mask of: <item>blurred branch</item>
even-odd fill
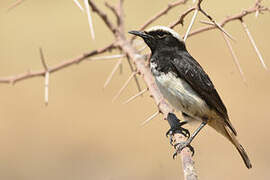
[[[13,9],[21,4],[24,0],[18,0],[16,1],[8,7],[7,12],[11,11]]]

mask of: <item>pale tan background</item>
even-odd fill
[[[50,81],[50,95],[49,106],[45,107],[43,103],[44,87],[44,78],[37,78],[21,82],[13,86],[0,83],[0,180],[64,180],[85,179],[110,180],[139,179],[182,179],[182,173],[179,164],[181,160],[172,160],[173,151],[164,135],[169,126],[160,116],[144,127],[139,124],[156,111],[156,107],[152,99],[148,98],[148,94],[125,106],[120,103],[137,92],[134,81],[115,104],[111,100],[130,73],[127,63],[124,63],[124,74],[115,76],[106,90],[101,89],[116,60],[98,62],[84,62],[80,65],[69,68],[52,75]],[[217,31],[208,32],[191,38],[187,40],[187,46],[192,55],[199,61],[211,77],[228,109],[231,119],[239,134],[239,139],[246,149],[251,159],[254,169],[247,170],[237,152],[230,143],[214,131],[208,127],[203,130],[193,143],[196,153],[194,158],[200,179],[260,179],[265,180],[270,178],[269,112],[270,90],[270,76],[269,71],[265,71],[261,65],[239,22],[234,22],[225,27],[238,40],[233,45],[247,78],[247,86],[245,86],[235,66],[221,34]],[[111,34],[95,14],[94,21],[96,33],[96,41],[91,40],[86,15],[81,12],[72,0],[60,0],[40,1],[28,0],[8,14],[5,9],[14,1],[0,0],[0,77],[24,72],[28,69],[37,70],[42,68],[38,51],[39,46],[43,47],[46,59],[49,65],[54,65],[68,58],[74,57],[90,50],[102,47],[112,40]],[[136,29],[147,19],[166,6],[168,1],[152,1],[139,0],[125,2],[126,20],[127,24],[126,31]],[[268,66],[270,66],[269,36],[270,24],[270,17],[268,12],[256,19],[253,14],[245,19]],[[219,20],[228,15],[235,13],[253,4],[253,0],[229,1],[212,1],[202,3],[209,13]],[[178,8],[155,24],[166,25],[176,19],[185,8]],[[176,28],[179,33],[183,34],[188,26]],[[197,21],[193,29],[202,25]],[[191,19],[189,15],[186,24]],[[265,3],[270,6],[269,0]]]

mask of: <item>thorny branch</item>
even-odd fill
[[[18,75],[2,78],[0,78],[0,83],[14,83],[34,77],[43,76],[48,76],[49,73],[53,73],[68,67],[72,65],[77,64],[86,59],[96,55],[99,55],[117,47],[123,54],[108,56],[112,59],[116,57],[121,58],[127,56],[127,59],[132,61],[135,66],[135,70],[130,62],[130,67],[132,71],[130,76],[123,87],[122,87],[118,93],[119,94],[124,90],[128,83],[136,74],[141,75],[147,86],[148,87],[126,101],[126,104],[147,91],[149,91],[150,95],[154,100],[158,107],[158,111],[149,118],[147,120],[151,119],[162,113],[166,119],[168,113],[174,111],[163,98],[158,89],[151,74],[147,61],[147,56],[141,55],[139,51],[132,44],[133,36],[130,40],[125,37],[123,7],[123,0],[120,0],[117,7],[106,3],[106,5],[113,13],[116,16],[117,22],[116,24],[112,23],[108,16],[99,8],[96,5],[93,1],[89,0],[87,1],[93,12],[94,12],[101,18],[108,29],[110,29],[115,38],[115,41],[107,46],[81,55],[75,58],[68,60],[66,60],[59,64],[49,68],[45,62],[42,51],[40,51],[42,63],[44,68],[45,69],[33,72],[29,71]],[[190,33],[187,33],[187,37],[193,36],[200,33],[214,29],[220,29],[224,34],[225,39],[229,36],[223,28],[226,24],[232,21],[239,20],[243,23],[243,18],[248,15],[255,13],[256,15],[263,12],[269,11],[269,8],[265,7],[261,4],[261,0],[257,0],[253,6],[237,14],[225,18],[220,23],[216,23],[216,21],[202,9],[200,5],[203,0],[199,0],[193,7],[189,8],[182,13],[177,20],[170,25],[171,29],[180,24],[184,26],[184,21],[185,17],[195,10],[196,11],[200,11],[211,21],[207,26],[197,29]],[[187,147],[181,153],[181,157],[183,166],[184,176],[186,180],[196,180],[197,176],[194,167],[194,163],[192,159],[191,153]],[[143,24],[139,29],[142,30],[166,14],[175,7],[186,3],[189,0],[179,0],[170,4],[164,9],[159,12]],[[185,137],[177,133],[175,136],[176,143],[186,141]],[[119,67],[120,61],[118,61],[115,68],[111,74],[114,74],[115,70]],[[227,44],[233,54],[232,48],[229,44],[227,38]],[[255,44],[254,40],[250,38],[255,49]],[[196,17],[196,14],[193,21],[190,25],[190,29]],[[18,0],[16,5],[23,1]],[[247,28],[244,23],[242,27]],[[235,59],[237,59],[234,53],[233,55]],[[98,57],[91,60],[97,59],[101,59]],[[107,55],[104,59],[108,59]],[[110,75],[108,79],[112,79]],[[107,84],[111,80],[108,80]]]
[[[178,0],[178,1],[168,4],[168,6],[166,8],[159,12],[151,18],[144,24],[139,28],[139,30],[143,30],[151,24],[157,20],[161,17],[168,13],[170,10],[182,4],[184,4],[189,0]],[[135,36],[133,36],[132,39],[132,41],[137,37]]]
[[[114,48],[113,43],[103,48],[95,50],[92,51],[81,55],[75,58],[68,60],[66,60],[61,63],[50,68],[49,71],[51,73],[61,70],[75,64],[78,64],[82,61],[92,56],[96,55],[101,54],[110,50]],[[29,71],[27,71],[27,72],[13,76],[6,77],[2,78],[0,78],[0,83],[9,83],[14,84],[17,82],[31,78],[41,76],[45,76],[47,70],[41,70],[33,72]]]
[[[167,8],[165,8],[165,9],[161,11],[150,19],[144,24],[139,28],[139,30],[143,30],[151,24],[162,16],[163,16],[168,13],[171,9],[176,7],[182,4],[184,4],[188,1],[186,0],[178,0],[178,1],[168,4]]]
[[[176,25],[181,24],[183,27],[184,23],[184,18],[190,13],[196,9],[196,7],[192,7],[188,9],[184,12],[182,14],[177,21],[176,21],[170,25],[170,28],[174,28]]]
[[[267,12],[265,11],[270,11],[270,9],[261,5],[259,6],[255,5],[234,15],[230,16],[227,17],[222,20],[221,23],[218,24],[222,27],[223,27],[228,23],[232,21],[244,19],[243,18],[250,14],[255,13],[258,11],[260,13]],[[200,28],[199,28],[190,33],[188,37],[193,36],[200,33],[214,29],[218,28],[218,27],[211,25],[207,26],[204,27]]]

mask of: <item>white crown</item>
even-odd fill
[[[165,26],[155,26],[153,27],[152,27],[147,30],[146,31],[148,32],[160,30],[162,31],[169,32],[172,36],[176,38],[180,41],[184,41],[183,40],[179,34],[177,32],[170,28]]]

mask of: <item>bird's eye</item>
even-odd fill
[[[158,36],[157,34],[158,38],[162,39],[168,36],[166,35],[168,34],[158,34]]]

